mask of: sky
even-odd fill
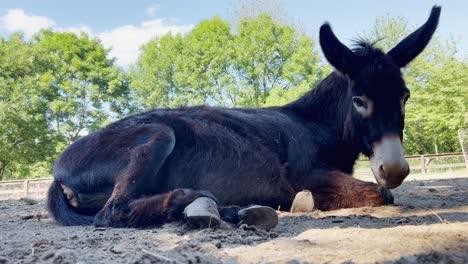
[[[0,36],[7,38],[12,32],[23,31],[27,39],[42,28],[51,28],[56,31],[85,32],[100,39],[105,47],[112,49],[110,56],[117,58],[116,63],[125,68],[137,60],[140,46],[156,36],[172,33],[187,33],[202,20],[218,16],[230,20],[239,4],[236,0],[196,0],[192,1],[170,0],[165,1],[147,0],[79,0],[0,0]],[[386,1],[364,0],[343,1],[335,0],[284,0],[280,2],[285,14],[303,29],[307,34],[316,39],[319,26],[326,21],[330,23],[336,35],[346,44],[359,35],[371,30],[376,17],[389,15],[406,17],[410,26],[416,27],[424,23],[428,16],[432,5],[437,4],[442,6],[441,20],[436,35],[445,40],[452,38],[459,39],[458,49],[463,57],[468,55],[468,0],[427,1],[419,0],[400,0]]]

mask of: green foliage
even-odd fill
[[[144,108],[203,104],[233,106],[254,106],[273,105],[278,97],[293,98],[302,94],[294,89],[301,87],[300,91],[313,87],[323,74],[319,66],[319,57],[316,51],[315,42],[308,37],[295,31],[293,26],[277,24],[268,15],[261,15],[255,18],[246,18],[241,20],[236,33],[232,33],[230,25],[218,18],[203,21],[185,36],[166,36],[154,39],[144,46],[136,66],[132,70],[132,86],[138,93],[138,102]],[[273,90],[273,97],[267,100]]]
[[[47,72],[44,78],[48,79],[52,96],[49,105],[49,120],[59,135],[63,136],[66,143],[70,143],[78,139],[81,134],[96,130],[104,124],[111,116],[115,117],[124,112],[127,105],[128,86],[123,74],[113,66],[113,61],[107,59],[108,51],[104,49],[98,40],[89,38],[86,34],[77,35],[72,33],[55,33],[48,31],[42,31],[34,37],[37,52],[47,57]]]
[[[21,167],[20,164],[30,164],[50,156],[55,153],[54,144],[55,137],[47,123],[47,107],[49,95],[46,82],[43,77],[45,70],[43,66],[43,58],[35,53],[34,45],[24,41],[22,34],[12,34],[8,41],[1,40],[0,45],[0,146],[0,179],[13,172],[15,167]]]
[[[230,25],[218,18],[207,21],[203,21],[193,30],[185,36],[173,36],[168,34],[160,38],[156,38],[143,46],[138,62],[132,70],[132,87],[138,92],[140,105],[144,108],[161,107],[173,107],[183,105],[193,105],[206,103],[213,104],[223,104],[222,91],[226,78],[231,40]]]
[[[404,143],[407,154],[441,153],[461,151],[460,145],[457,136],[457,130],[468,127],[468,60],[457,58],[457,50],[455,42],[443,43],[435,36],[428,46],[404,71],[406,83],[411,92],[411,97],[407,104],[406,113],[405,139]],[[377,43],[384,51],[387,51],[413,30],[409,28],[406,19],[400,17],[392,18],[388,16],[376,19],[374,30],[368,34],[369,38],[381,40]]]
[[[123,73],[114,66],[112,61],[107,59],[107,52],[98,41],[83,34],[79,36],[71,33],[55,33],[44,30],[26,42],[21,34],[12,34],[7,41],[0,41],[0,145],[0,179],[7,177],[11,178],[32,177],[51,170],[51,166],[58,152],[85,133],[95,130],[110,119],[125,111],[128,101],[128,88]]]
[[[297,33],[292,26],[276,24],[269,15],[261,15],[256,18],[248,18],[241,20],[234,43],[233,53],[235,82],[233,91],[236,92],[230,97],[235,98],[233,104],[244,106],[261,106],[265,104],[272,88],[287,90],[296,88],[300,86],[312,88],[321,77],[319,66],[319,56],[315,49],[315,42],[303,34]]]

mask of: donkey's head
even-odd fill
[[[320,28],[320,44],[326,58],[336,69],[348,78],[349,88],[349,110],[345,125],[345,133],[359,145],[362,152],[371,159],[371,167],[376,180],[386,188],[394,188],[400,185],[409,173],[409,166],[403,155],[402,141],[404,121],[405,104],[411,94],[406,86],[401,74],[400,69],[409,63],[425,48],[432,36],[437,26],[441,8],[435,5],[426,23],[399,43],[386,54],[372,45],[364,42],[359,42],[356,49],[351,50],[341,43],[336,37],[327,23]]]

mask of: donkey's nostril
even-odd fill
[[[381,176],[385,176],[385,172],[383,164],[382,163],[379,167],[379,172]]]

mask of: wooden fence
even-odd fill
[[[448,172],[459,171],[459,170],[468,172],[468,159],[465,158],[463,153],[448,153],[444,154],[432,154],[418,155],[406,156],[405,158],[408,162],[410,166],[411,174],[420,174],[425,175],[431,173],[441,173]],[[369,160],[362,159],[357,162],[355,169],[355,174],[364,176],[372,174],[369,164]]]
[[[42,199],[46,197],[47,191],[53,179],[51,178],[42,178],[40,179],[14,180],[4,181],[0,181],[0,200],[15,199],[19,199],[25,197],[29,197],[38,199]]]
[[[411,173],[422,174],[424,175],[434,173],[438,173],[460,171],[464,171],[468,173],[468,159],[465,159],[463,153],[450,153],[446,154],[437,154],[417,155],[405,157],[410,165]],[[8,181],[0,181],[0,200],[15,199],[19,199],[25,197],[40,199],[46,198],[47,190],[53,179],[51,178],[42,178],[40,179],[14,180]],[[368,160],[358,160],[358,161],[355,167],[355,174],[357,177],[362,176],[372,176]]]

